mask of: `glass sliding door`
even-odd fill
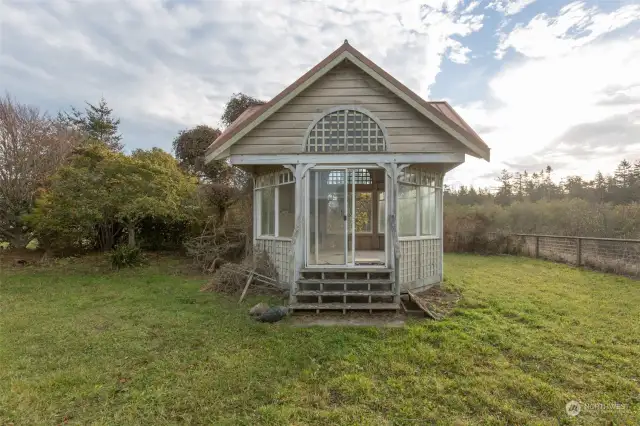
[[[374,203],[377,211],[378,204],[386,205],[384,195],[374,201],[374,182],[368,170],[354,167],[330,168],[319,167],[309,170],[308,177],[306,212],[307,216],[306,259],[309,266],[333,265],[342,266],[382,266],[386,265],[385,242],[385,218],[379,219],[374,224]],[[384,215],[387,210],[383,207],[378,213]],[[386,184],[382,181],[382,195]],[[383,238],[382,244],[379,241],[379,233]],[[374,227],[383,229],[374,232]],[[377,240],[373,245],[373,238]]]
[[[307,264],[312,265],[347,265],[347,221],[348,213],[347,190],[347,169],[316,170],[309,170],[308,204],[308,217]]]

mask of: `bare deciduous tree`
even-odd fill
[[[33,207],[37,191],[44,185],[46,181],[61,165],[81,140],[80,135],[65,128],[37,108],[19,103],[7,93],[0,101],[0,241],[8,241],[13,247],[20,248],[26,247],[30,240],[29,231],[22,222],[22,215],[31,211]]]

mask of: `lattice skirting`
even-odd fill
[[[441,281],[442,265],[442,252],[440,239],[430,239],[426,240],[404,240],[400,241],[400,248],[401,252],[399,277],[401,285],[406,289],[416,289],[439,282]]]
[[[293,261],[292,257],[293,249],[293,245],[291,241],[281,240],[276,240],[261,239],[256,240],[254,253],[258,254],[264,251],[268,254],[271,260],[274,264],[278,273],[279,282],[281,287],[288,289],[292,280],[293,274]]]

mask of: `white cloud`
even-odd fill
[[[449,58],[452,62],[460,64],[465,64],[469,62],[469,55],[471,51],[468,47],[463,46],[461,43],[456,40],[450,40],[449,43],[450,50],[449,54]]]
[[[427,95],[445,58],[464,64],[470,52],[461,39],[482,27],[482,17],[465,12],[461,0],[404,0],[390,3],[384,0],[356,0],[345,4],[338,0],[323,2],[296,2],[292,0],[171,2],[112,0],[32,2],[4,0],[0,20],[3,37],[0,78],[8,89],[29,95],[27,101],[37,103],[44,97],[61,109],[86,100],[94,101],[103,95],[118,114],[131,120],[148,123],[155,118],[182,128],[205,121],[215,126],[225,101],[232,93],[241,91],[265,99],[272,97],[340,45],[345,37],[353,45],[418,92]]]
[[[496,54],[498,58],[502,58],[507,50],[511,48],[529,57],[541,58],[568,54],[574,49],[592,42],[601,36],[626,26],[640,18],[640,5],[627,5],[609,13],[601,12],[596,6],[589,8],[582,2],[574,2],[562,8],[557,16],[552,17],[545,14],[541,14],[535,17],[526,25],[518,25],[507,35],[503,37],[497,49]]]
[[[520,12],[525,8],[537,0],[495,0],[489,4],[486,8],[491,8],[508,16],[516,14]]]
[[[123,135],[130,148],[159,145],[166,149],[178,129],[205,122],[217,126],[222,107],[232,93],[241,91],[268,100],[340,45],[345,39],[422,96],[428,96],[445,59],[467,65],[473,53],[465,37],[474,35],[486,24],[478,2],[457,0],[404,0],[391,3],[385,0],[323,1],[263,0],[163,2],[147,0],[59,0],[55,2],[4,0],[0,17],[1,32],[0,83],[20,99],[55,110],[105,97],[129,130]],[[556,149],[563,135],[580,135],[569,130],[588,123],[601,123],[600,127],[622,123],[632,134],[636,121],[624,117],[638,108],[640,81],[640,48],[638,35],[610,36],[639,18],[640,6],[631,4],[606,13],[582,3],[571,3],[554,16],[540,15],[500,36],[499,52],[512,50],[520,54],[507,59],[497,74],[490,77],[485,101],[460,106],[460,112],[492,146],[492,164],[473,160],[455,171],[453,178],[468,182],[474,176],[489,173],[507,164],[553,160],[568,170],[586,167],[569,148]],[[462,87],[470,81],[483,82],[485,66],[484,62],[446,91],[481,91],[484,86]],[[531,1],[500,1],[490,3],[506,15],[514,15]],[[621,149],[607,150],[591,140],[594,151],[603,152],[602,165],[633,148],[628,142]],[[609,132],[607,138],[615,138],[615,132]],[[582,132],[595,127],[581,126]]]
[[[637,33],[621,34],[615,37],[598,38],[622,27],[622,23],[629,23],[639,19],[640,8],[625,6],[608,14],[586,8],[581,4],[573,4],[562,9],[559,17],[535,16],[527,26],[516,27],[506,38],[505,46],[509,46],[524,55],[507,64],[489,82],[490,102],[479,102],[459,106],[461,114],[473,125],[486,127],[490,130],[481,134],[492,148],[492,165],[472,161],[456,170],[451,179],[467,181],[473,176],[494,172],[508,165],[516,167],[535,166],[551,163],[560,174],[575,173],[591,177],[596,166],[608,172],[625,156],[632,158],[640,158],[640,143],[630,136],[640,134],[637,112],[640,108],[640,38]],[[587,137],[587,130],[593,134],[600,134],[599,138]],[[586,34],[575,32],[576,27],[590,33]]]

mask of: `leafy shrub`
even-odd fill
[[[127,245],[118,245],[109,254],[110,261],[113,268],[118,269],[129,267],[141,266],[146,260],[142,251],[139,247],[130,247]]]

